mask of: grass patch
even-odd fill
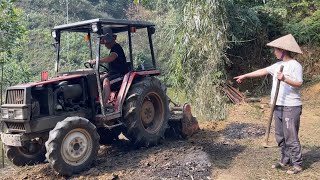
[[[193,100],[192,99],[188,99],[186,92],[172,88],[168,88],[167,91],[167,96],[175,103],[181,106],[187,103],[191,105],[192,111],[193,116],[196,116],[198,121],[201,122],[209,121],[209,119],[204,116],[200,116],[198,112],[197,114],[197,107],[194,105],[192,103]]]
[[[191,101],[187,99],[187,97],[186,93],[180,90],[175,89],[171,88],[168,88],[167,90],[167,94],[170,99],[175,103],[180,104],[178,105],[183,105],[185,103],[190,103]]]

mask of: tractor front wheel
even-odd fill
[[[70,176],[74,174],[78,173],[90,166],[97,155],[99,147],[99,136],[97,132],[96,127],[88,120],[84,118],[78,117],[70,117],[58,123],[54,129],[50,131],[48,140],[45,144],[47,152],[46,156],[52,168],[57,172],[62,175]]]
[[[161,138],[164,138],[165,131],[168,126],[169,109],[167,96],[166,95],[159,80],[153,77],[146,77],[142,81],[135,84],[131,87],[126,99],[124,109],[124,116],[126,129],[125,133],[126,137],[132,141],[136,146],[151,146],[157,144]]]
[[[44,144],[41,144],[37,142],[27,142],[23,147],[19,147],[9,146],[4,145],[5,152],[7,157],[14,165],[19,166],[32,165],[44,162],[45,158],[45,148]]]

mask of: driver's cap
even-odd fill
[[[102,30],[104,35],[108,34],[113,35],[112,29],[109,27],[103,27]]]
[[[102,28],[103,34],[102,39],[106,40],[108,44],[109,43],[113,41],[112,40],[117,36],[114,34],[113,35],[112,29],[109,27],[104,27]]]

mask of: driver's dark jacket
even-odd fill
[[[128,71],[129,73],[129,68],[128,68],[125,55],[123,50],[121,46],[117,43],[115,43],[112,47],[110,51],[110,55],[113,52],[117,54],[118,55],[116,59],[109,63],[109,74],[116,74],[125,75]]]

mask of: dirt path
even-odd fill
[[[222,179],[220,180],[233,179],[320,179],[320,104],[318,98],[307,96],[304,100],[303,112],[301,122],[300,138],[303,150],[303,155],[304,161],[303,166],[305,170],[301,173],[296,175],[288,175],[283,171],[271,170],[271,165],[277,161],[279,153],[277,148],[264,148],[261,146],[270,109],[267,104],[267,97],[261,103],[245,104],[231,107],[228,119],[224,121],[206,122],[200,122],[201,131],[188,140],[179,140],[175,139],[163,141],[161,145],[146,149],[132,149],[127,141],[121,141],[112,146],[101,146],[98,157],[94,165],[89,170],[77,175],[71,177],[70,179],[148,179],[214,179]],[[66,179],[54,173],[46,163],[41,165],[25,167],[21,168],[10,166],[0,170],[0,179]],[[270,137],[270,144],[275,145],[273,133]],[[320,88],[315,88],[314,93],[320,93]]]
[[[303,153],[303,166],[305,170],[301,173],[296,175],[288,175],[283,171],[274,170],[270,168],[272,164],[278,161],[279,155],[279,150],[277,147],[271,148],[264,148],[260,145],[263,143],[263,136],[256,138],[245,138],[236,140],[236,144],[244,146],[245,148],[234,160],[231,167],[225,170],[220,170],[219,173],[215,174],[214,179],[234,179],[235,177],[238,179],[310,179],[320,179],[320,120],[320,111],[319,113],[320,105],[318,100],[317,103],[307,100],[304,102],[303,113],[301,117],[300,137]],[[251,104],[246,107],[244,105],[240,107],[235,107],[235,110],[226,123],[226,124],[237,122],[244,124],[248,123],[252,125],[259,125],[261,122],[264,128],[268,118],[270,108],[266,108],[261,109],[261,104]],[[270,139],[270,145],[276,145],[274,135],[273,136],[274,130],[272,127]],[[247,114],[246,118],[238,114]],[[258,114],[260,110],[261,114]]]

